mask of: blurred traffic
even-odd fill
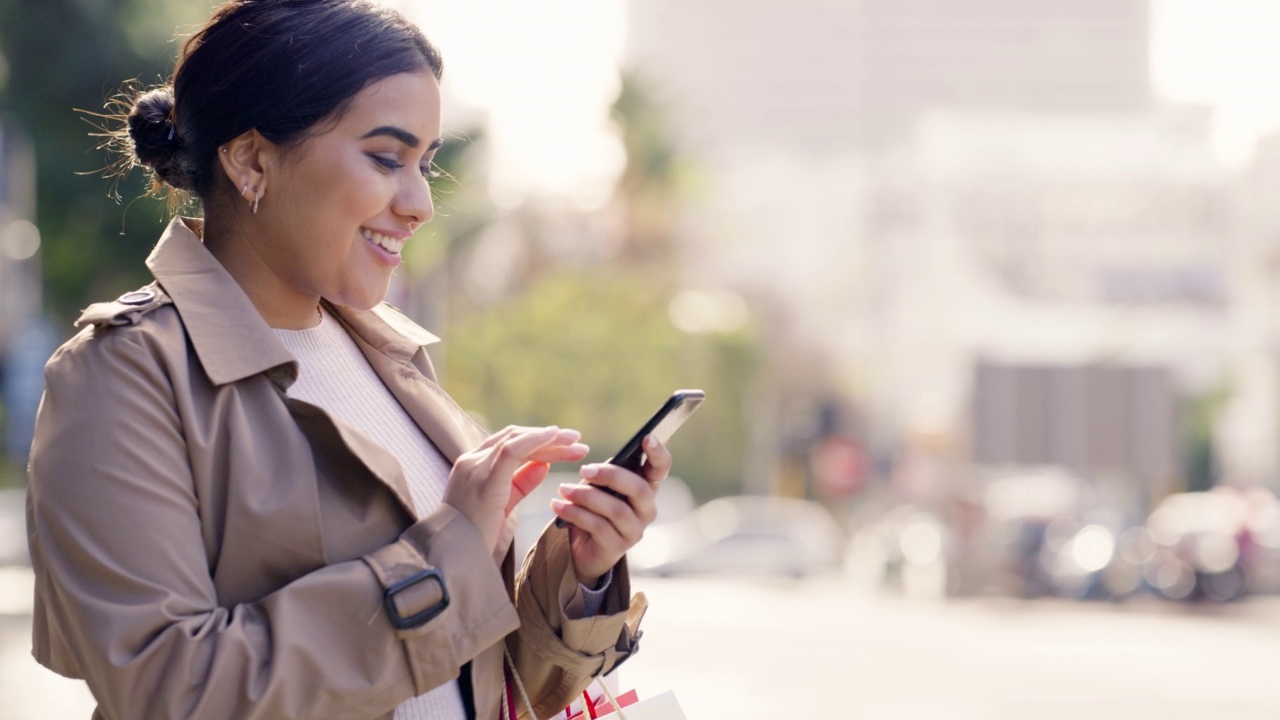
[[[1005,597],[1124,601],[1135,597],[1184,602],[1230,602],[1252,595],[1280,595],[1280,499],[1268,488],[1217,487],[1208,491],[1170,494],[1147,513],[1089,502],[1080,479],[1049,470],[992,479],[972,504],[958,503],[945,510],[905,502],[882,508],[871,501],[843,514],[815,500],[765,496],[727,496],[696,505],[686,483],[674,476],[663,485],[659,518],[628,557],[632,574],[660,576],[817,577],[842,578],[861,592],[919,598]],[[546,506],[558,482],[577,482],[576,476],[561,473],[525,500],[516,545],[523,552],[552,517]]]

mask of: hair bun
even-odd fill
[[[190,189],[190,180],[181,172],[178,156],[183,144],[176,131],[173,121],[174,96],[171,87],[160,87],[148,91],[138,97],[127,117],[127,122],[134,153],[139,163],[153,170],[162,181],[180,189]]]

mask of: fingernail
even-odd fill
[[[559,485],[559,491],[562,497],[568,497],[568,492],[571,492],[574,488],[581,487],[577,484],[563,483]]]
[[[584,478],[595,478],[599,471],[598,467],[591,465],[585,465],[580,470],[580,475]]]
[[[570,445],[568,449],[573,452],[586,454],[589,450],[589,446],[582,443],[575,443],[572,445]]]
[[[569,506],[568,502],[557,498],[553,498],[550,502],[553,511],[558,511],[563,509]]]
[[[649,449],[653,449],[656,445],[656,441],[652,435],[647,435],[644,439],[643,444],[645,448]]]
[[[563,429],[558,432],[560,437],[570,442],[575,442],[581,438],[581,432],[571,429]]]
[[[560,431],[560,427],[552,425],[554,426],[548,426],[544,428],[544,432],[546,432],[554,434]]]

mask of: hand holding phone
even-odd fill
[[[643,441],[646,436],[652,435],[659,441],[665,445],[679,428],[705,400],[705,394],[702,390],[692,389],[676,390],[660,409],[637,431],[607,463],[623,467],[639,475],[645,460]],[[625,501],[626,497],[607,487],[595,486]],[[566,522],[558,517],[555,523],[557,527],[564,527]]]

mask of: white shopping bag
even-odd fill
[[[644,699],[638,702],[624,707],[619,711],[600,716],[599,720],[687,720],[673,691],[669,690],[656,696]]]

